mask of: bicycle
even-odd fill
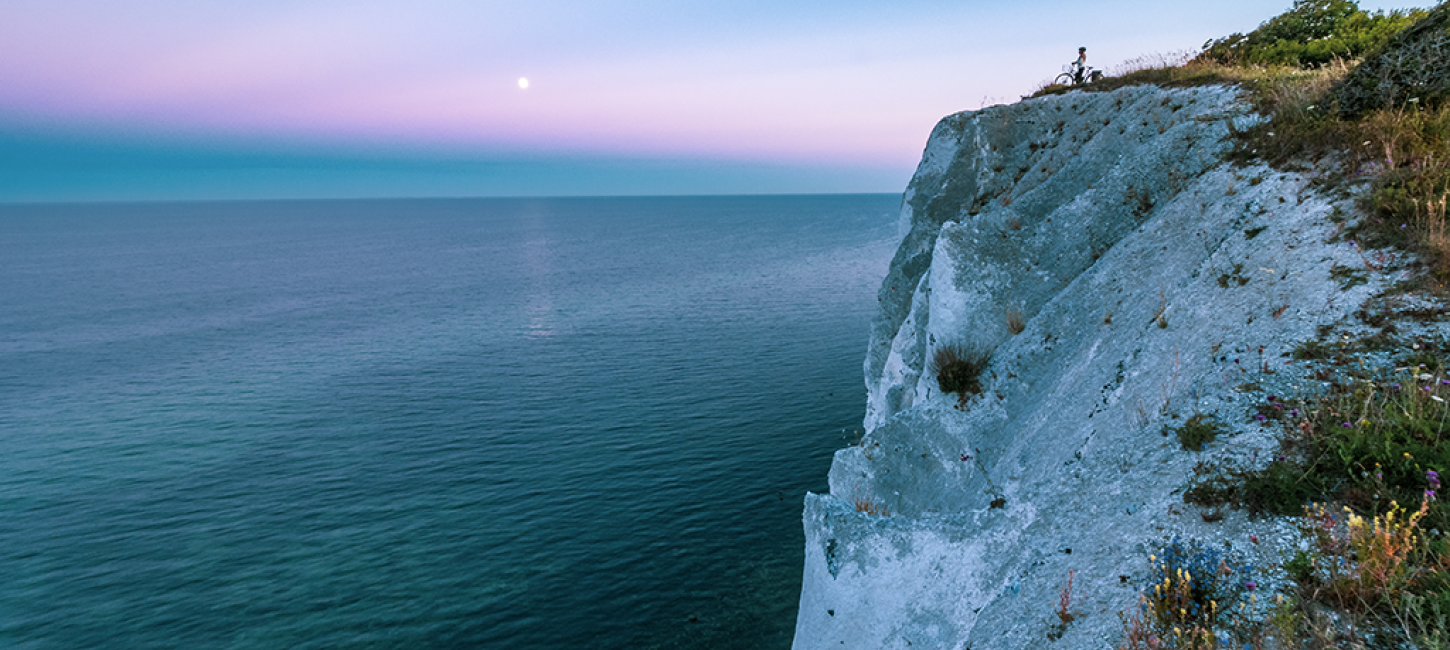
[[[1075,65],[1070,63],[1063,66],[1063,73],[1057,76],[1052,83],[1055,85],[1079,85],[1092,83],[1103,79],[1103,71],[1090,67],[1085,67],[1080,81],[1077,75]]]

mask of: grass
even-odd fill
[[[854,500],[855,512],[876,516],[888,516],[889,512],[885,504],[878,502],[871,498],[858,495]]]
[[[1205,414],[1196,414],[1185,421],[1183,425],[1177,428],[1165,427],[1165,435],[1173,432],[1184,449],[1197,452],[1202,451],[1203,445],[1215,440],[1226,429],[1219,423],[1214,421]]]
[[[979,349],[958,344],[949,344],[938,348],[932,357],[928,367],[928,372],[936,376],[940,390],[945,394],[958,394],[960,407],[971,397],[983,391],[979,376],[985,369],[989,360],[989,355]]]
[[[1004,316],[1004,322],[1009,332],[1014,335],[1020,334],[1025,330],[1026,324],[1026,319],[1024,313],[1020,308],[1013,306],[1009,306],[1006,310]]]

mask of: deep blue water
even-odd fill
[[[0,206],[0,648],[786,648],[793,629],[802,566],[801,496],[824,485],[831,455],[860,423],[864,406],[861,366],[874,295],[892,251],[897,196],[273,202],[102,205]]]

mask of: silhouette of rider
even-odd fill
[[[1077,84],[1082,84],[1084,81],[1084,76],[1086,68],[1087,52],[1086,47],[1080,47],[1078,51],[1078,58],[1071,64],[1074,68],[1073,75],[1074,79]]]

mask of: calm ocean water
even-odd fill
[[[864,406],[861,364],[875,292],[892,253],[897,195],[603,199],[266,202],[0,207],[0,647],[15,648],[786,648],[793,630],[801,570],[801,496],[823,490],[832,452],[859,426]]]

